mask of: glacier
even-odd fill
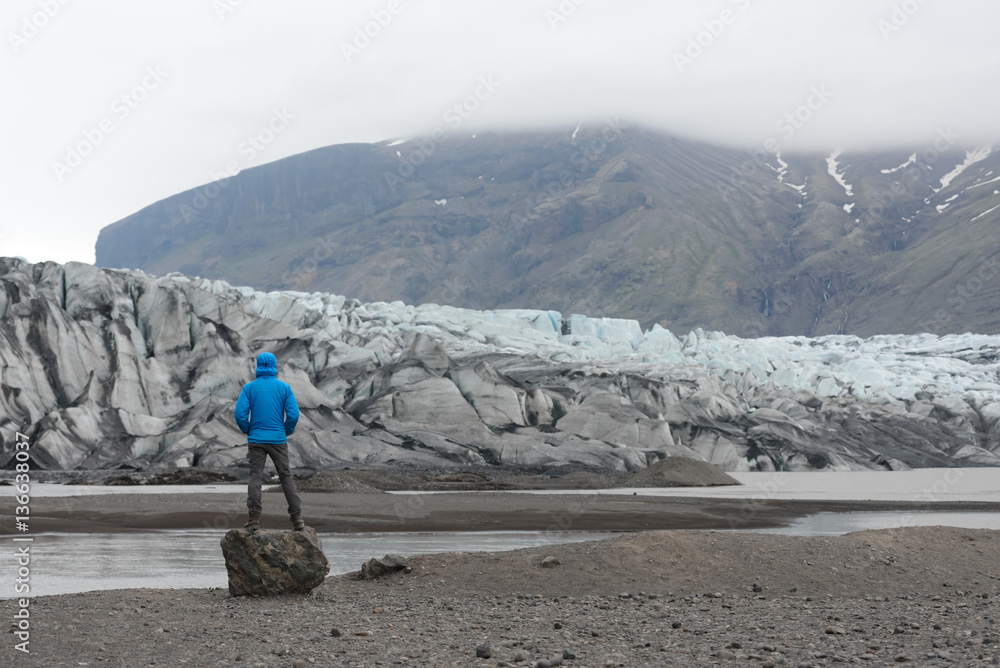
[[[278,355],[280,377],[291,384],[303,412],[298,429],[290,439],[292,466],[314,470],[339,466],[587,466],[634,472],[666,456],[693,456],[730,471],[903,469],[936,466],[997,466],[1000,461],[1000,335],[911,335],[742,338],[698,329],[679,337],[657,324],[645,332],[636,321],[533,310],[476,311],[432,304],[369,303],[325,293],[266,292],[178,274],[156,277],[137,271],[101,269],[84,263],[30,263],[0,257],[0,465],[12,468],[16,433],[28,435],[33,467],[50,470],[240,466],[246,457],[245,439],[233,422],[231,410],[243,384],[252,379],[255,355],[266,350]]]

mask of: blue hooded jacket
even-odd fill
[[[271,353],[266,352],[260,354],[257,358],[256,380],[245,385],[235,406],[235,421],[243,433],[248,434],[248,443],[283,444],[287,441],[286,437],[294,431],[299,417],[299,410],[291,387],[283,381],[277,379],[277,358]]]

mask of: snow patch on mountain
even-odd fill
[[[770,163],[768,166],[777,173],[778,181],[782,183],[784,182],[784,178],[787,173],[788,165],[781,157],[781,152],[777,151],[775,157],[778,167],[771,166]]]
[[[997,205],[972,218],[970,222],[974,221],[982,217],[983,217],[999,208],[1000,208],[1000,205]]]
[[[839,172],[839,163],[838,159],[842,152],[838,150],[831,154],[826,160],[829,174],[844,188],[846,194],[850,197],[854,197],[852,186],[845,181],[844,174]]]
[[[960,196],[960,193],[952,196],[948,198],[941,204],[935,207],[938,213],[940,213],[947,209],[954,200]]]
[[[888,169],[884,169],[880,170],[882,174],[891,174],[901,170],[916,162],[917,154],[913,153],[905,162],[898,166],[894,168]]]
[[[1000,181],[1000,175],[994,178],[983,182],[977,183],[966,188],[962,192],[983,186]],[[984,176],[988,176],[993,173],[991,172]]]
[[[939,188],[934,189],[934,193],[946,188],[971,165],[986,159],[993,152],[990,146],[967,151],[965,160],[954,168],[951,172],[942,177]]]

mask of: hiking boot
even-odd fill
[[[249,513],[248,520],[244,527],[247,530],[252,531],[250,532],[257,531],[260,527],[260,513]]]
[[[301,531],[305,528],[305,524],[303,519],[300,513],[290,514],[291,523],[292,522],[294,531]]]

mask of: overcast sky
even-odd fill
[[[755,147],[775,136],[785,150],[929,146],[938,128],[948,125],[968,146],[1000,140],[1000,2],[993,0],[387,0],[5,0],[0,10],[3,143],[0,166],[0,254],[43,260],[92,262],[99,229],[163,198],[213,180],[229,163],[243,169],[330,144],[413,136],[439,128],[461,133],[493,128],[562,127],[613,116],[710,142]],[[790,136],[776,124],[795,111],[809,119]]]

